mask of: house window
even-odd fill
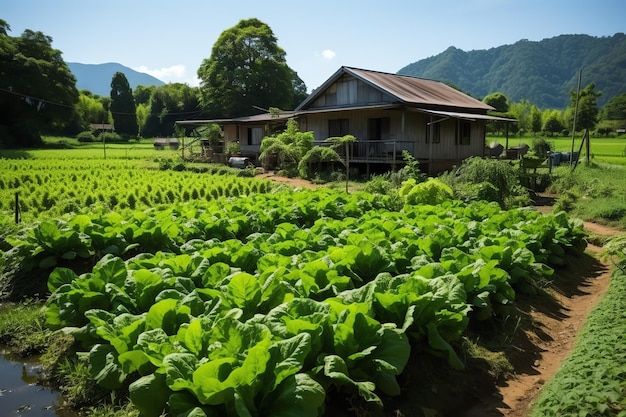
[[[389,138],[390,134],[390,120],[389,116],[384,118],[372,118],[368,119],[368,140],[385,140]]]
[[[254,127],[256,128],[248,128],[247,131],[247,139],[246,144],[249,145],[260,145],[263,137],[263,128],[259,127]]]
[[[349,134],[349,126],[348,119],[332,119],[328,121],[328,125],[329,137],[341,137]]]
[[[471,129],[471,123],[469,122],[463,121],[465,122],[461,122],[461,130],[460,141],[460,145],[470,145]]]
[[[433,136],[432,143],[440,143],[440,138],[441,124],[442,123],[439,122],[435,123],[427,124],[426,129],[426,143],[430,143],[431,130]]]

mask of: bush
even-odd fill
[[[399,195],[405,198],[407,204],[414,205],[424,204],[437,205],[453,197],[453,190],[446,184],[439,179],[429,178],[426,182],[417,183],[415,179],[410,179],[404,182],[399,191]]]
[[[83,143],[91,142],[95,142],[96,138],[91,131],[84,131],[79,133],[76,137],[79,143],[80,142],[85,142]]]
[[[256,169],[254,165],[253,164],[249,164],[244,168],[239,170],[237,174],[238,177],[251,178],[255,177],[256,173]]]
[[[118,134],[113,132],[102,132],[98,137],[100,141],[107,143],[115,142],[119,142],[122,141],[122,137]]]
[[[531,145],[531,149],[535,156],[541,159],[546,159],[552,151],[552,146],[546,139],[542,138],[537,138],[533,140]]]
[[[486,201],[494,201],[499,203],[501,207],[506,208],[515,207],[528,204],[530,200],[528,193],[520,182],[519,172],[510,162],[492,159],[485,159],[477,157],[472,157],[465,160],[457,169],[441,176],[441,179],[452,187],[457,197],[466,201],[490,198]],[[486,185],[474,186],[487,183],[494,187],[495,191]]]
[[[460,183],[455,187],[454,192],[456,197],[466,202],[475,201],[498,201],[499,197],[499,191],[494,185],[488,182],[483,182],[479,183]]]

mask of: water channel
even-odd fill
[[[44,387],[38,384],[41,373],[41,367],[36,359],[27,359],[14,357],[0,350],[0,417],[76,417],[75,413],[63,408],[60,404],[60,393]]]

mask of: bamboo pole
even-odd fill
[[[582,76],[582,68],[579,72],[578,84],[577,88],[575,106],[575,110],[573,123],[572,134],[572,140],[570,158],[570,168],[573,169],[574,165],[573,166],[574,150],[575,141],[576,123],[577,115],[578,111],[579,99],[580,88]]]

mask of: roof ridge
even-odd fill
[[[439,80],[434,79],[430,78],[420,77],[412,75],[404,74],[392,73],[384,71],[374,70],[367,69],[347,66],[342,66],[343,69],[360,71],[372,73],[376,73],[380,74],[406,78],[422,80],[427,81],[431,81],[447,85],[447,84]]]

